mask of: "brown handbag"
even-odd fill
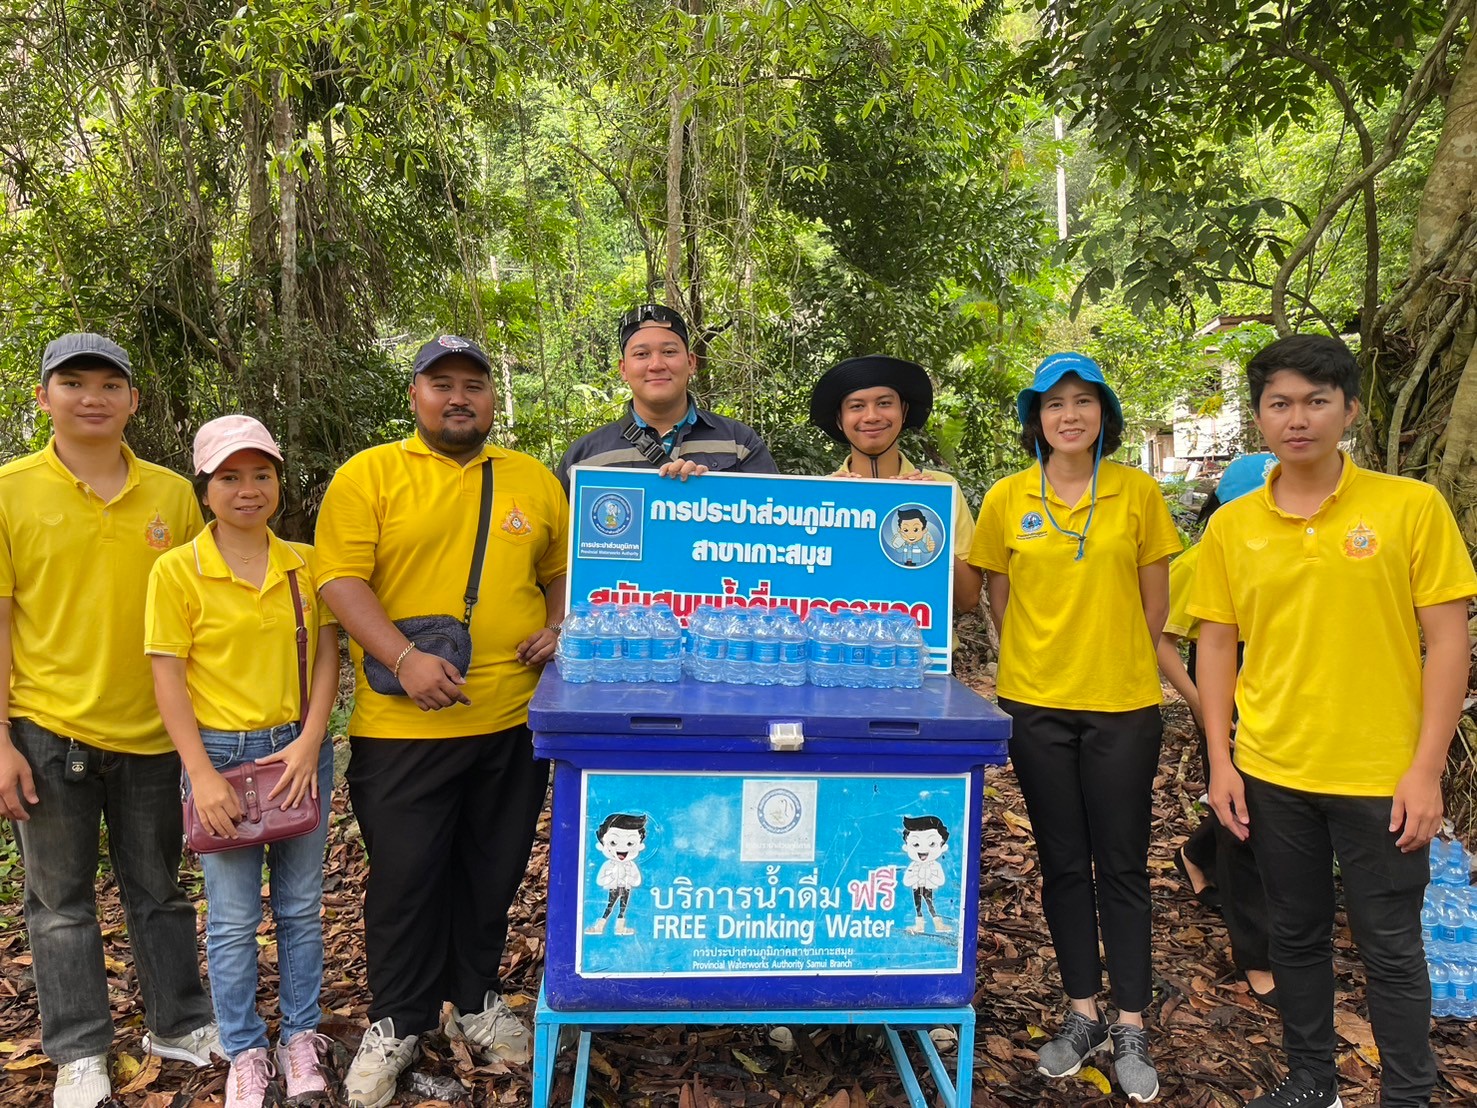
[[[248,761],[221,771],[221,775],[236,792],[242,816],[236,826],[237,838],[222,837],[213,833],[199,818],[192,794],[185,797],[183,804],[184,831],[188,846],[200,855],[275,842],[302,836],[317,829],[321,821],[320,804],[307,797],[291,808],[282,808],[278,802],[268,803],[267,798],[285,773],[286,767],[279,762],[265,764]],[[294,603],[300,702],[299,726],[306,712],[307,698],[307,649],[308,637],[296,570],[287,572]]]

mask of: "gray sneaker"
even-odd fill
[[[484,998],[484,1010],[467,1016],[455,1011],[445,1026],[449,1037],[458,1033],[474,1048],[488,1060],[520,1065],[525,1064],[531,1059],[532,1032],[510,1010],[501,996],[489,989]]]
[[[1149,1054],[1147,1033],[1144,1028],[1116,1022],[1109,1029],[1115,1074],[1120,1088],[1131,1100],[1146,1103],[1154,1100],[1160,1091],[1157,1071]]]
[[[419,1036],[395,1037],[393,1020],[387,1017],[371,1025],[365,1034],[345,1077],[344,1096],[349,1108],[383,1108],[394,1096],[399,1076],[413,1059]]]
[[[220,1042],[217,1024],[213,1021],[181,1036],[163,1036],[150,1031],[143,1036],[143,1048],[146,1053],[168,1060],[187,1062],[198,1067],[205,1067],[213,1064],[213,1058],[228,1061]]]
[[[1108,1040],[1108,1025],[1102,1019],[1092,1019],[1075,1011],[1069,1011],[1058,1035],[1042,1047],[1038,1054],[1038,1072],[1049,1077],[1058,1078],[1075,1074],[1087,1058],[1104,1047]]]

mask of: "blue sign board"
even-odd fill
[[[970,775],[713,774],[673,771],[588,771],[582,778],[575,970],[582,978],[944,974],[962,972],[965,932],[974,922],[961,905],[969,838],[977,832]]]
[[[934,673],[950,672],[954,486],[941,482],[763,475],[708,474],[681,482],[650,471],[576,467],[571,473],[570,601],[667,602],[683,622],[701,604],[755,608],[792,607],[803,619],[810,609],[908,611],[921,626]]]

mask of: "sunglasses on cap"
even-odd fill
[[[623,333],[628,329],[637,329],[642,324],[648,322],[664,323],[677,329],[685,330],[685,322],[679,313],[663,305],[651,304],[643,304],[628,310],[620,317],[619,328]]]

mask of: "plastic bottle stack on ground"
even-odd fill
[[[1431,883],[1427,888],[1421,914],[1421,923],[1431,985],[1433,1014],[1439,1018],[1477,1019],[1477,889],[1470,885],[1470,858],[1460,841],[1434,839],[1430,845]]]

